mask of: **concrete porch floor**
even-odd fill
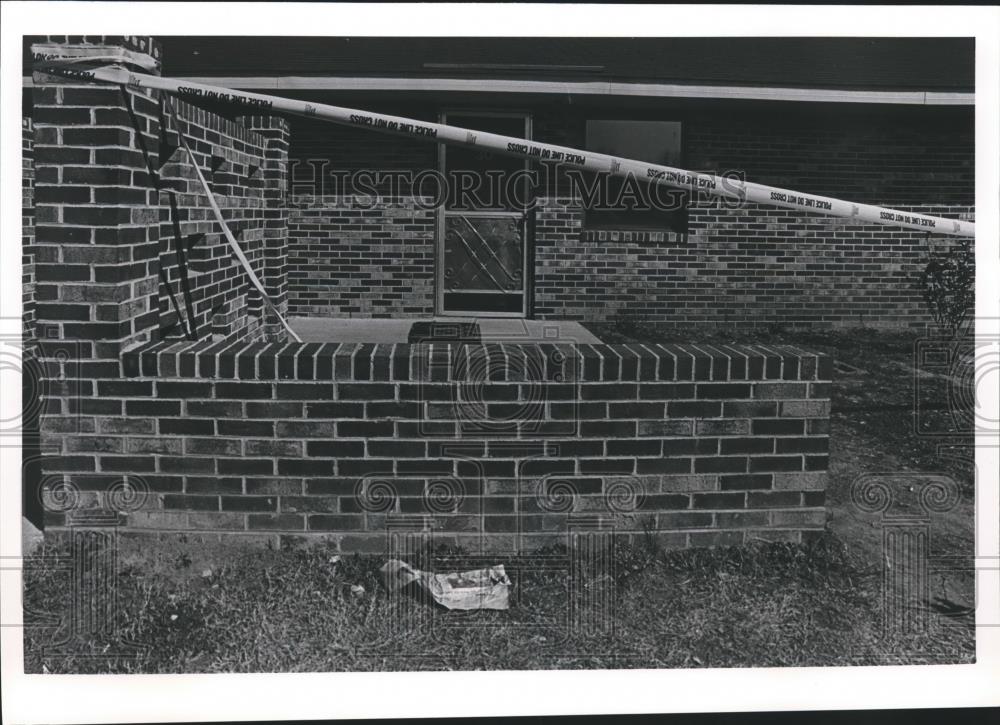
[[[306,342],[385,343],[407,343],[411,326],[415,323],[429,321],[415,318],[393,319],[291,317],[288,325]],[[558,320],[535,320],[500,318],[453,318],[434,318],[434,322],[479,323],[483,342],[551,342],[600,344],[600,340],[578,322]]]

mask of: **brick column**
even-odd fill
[[[289,123],[286,119],[268,116],[250,116],[240,119],[249,130],[259,134],[267,139],[264,164],[258,173],[262,174],[265,207],[264,258],[264,268],[261,280],[271,300],[284,316],[288,314],[288,208],[287,204],[288,176]],[[271,312],[265,311],[265,334],[270,340],[283,337],[283,328]]]
[[[37,318],[40,338],[78,341],[89,357],[116,358],[122,350],[149,339],[157,321],[159,202],[149,167],[155,169],[159,138],[158,102],[149,92],[78,81],[36,73],[34,93]],[[124,59],[139,45],[158,56],[153,40],[86,36],[88,43],[73,37],[66,38],[66,50],[99,48]]]
[[[35,72],[33,94],[35,173],[35,328],[45,365],[40,428],[43,448],[56,452],[43,460],[43,480],[69,480],[69,485],[89,491],[100,486],[95,451],[108,448],[88,448],[81,434],[107,432],[94,415],[122,415],[122,402],[102,399],[98,379],[118,378],[121,352],[154,336],[158,317],[159,200],[150,169],[156,169],[159,140],[158,100],[151,93]],[[52,53],[55,42],[60,56],[95,54],[114,57],[132,69],[131,62],[158,62],[160,51],[153,39],[118,36],[60,36],[32,46],[32,53]]]
[[[24,117],[22,121],[22,288],[23,309],[22,328],[26,340],[33,340],[35,336],[34,331],[35,316],[34,225],[34,128],[31,117]]]

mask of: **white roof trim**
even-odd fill
[[[853,103],[931,105],[975,105],[975,93],[922,91],[882,91],[672,84],[601,81],[566,81],[528,80],[365,77],[265,76],[259,77],[189,76],[174,79],[238,89],[281,90],[368,91],[473,92],[547,94],[572,94],[643,97]],[[24,77],[24,87],[32,87],[32,78]]]

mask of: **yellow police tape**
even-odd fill
[[[85,69],[55,62],[54,53],[37,59],[43,63],[35,68],[41,72],[74,79],[112,83],[135,89],[154,89],[195,101],[208,101],[239,106],[249,113],[286,113],[320,119],[343,125],[422,140],[484,149],[494,153],[564,165],[594,172],[641,179],[649,182],[703,193],[740,202],[752,202],[848,219],[852,221],[887,225],[933,233],[971,238],[975,236],[975,223],[852,202],[713,175],[491,133],[377,113],[159,77],[110,66]],[[74,64],[88,58],[72,58]]]

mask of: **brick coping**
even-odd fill
[[[475,345],[456,343],[404,344],[349,343],[241,342],[204,340],[152,342],[122,353],[121,364],[123,378],[154,377],[267,380],[431,381],[526,382],[704,381],[749,380],[831,380],[832,358],[791,345],[652,344],[490,343]]]

